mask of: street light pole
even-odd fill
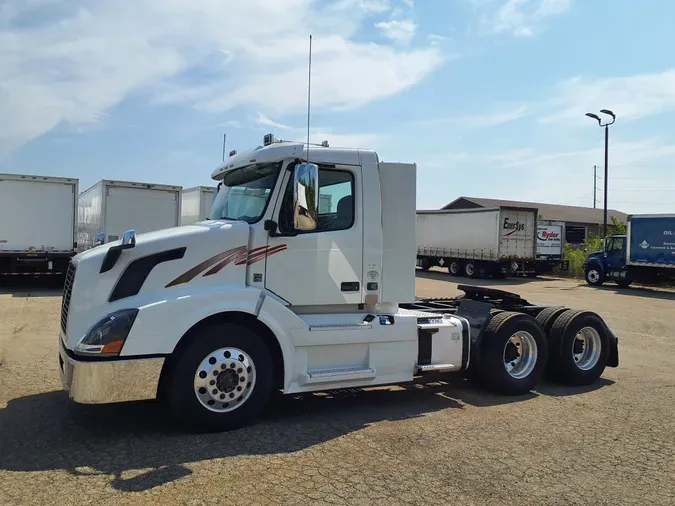
[[[603,239],[606,240],[607,234],[607,215],[608,209],[607,205],[608,199],[608,151],[609,131],[608,127],[614,123],[616,119],[616,115],[611,110],[603,109],[599,111],[612,117],[612,121],[603,124],[601,118],[597,115],[593,113],[586,113],[586,116],[596,120],[600,127],[604,127],[605,131],[604,162],[604,191],[603,214]]]

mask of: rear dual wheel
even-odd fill
[[[562,383],[575,386],[587,385],[593,383],[600,377],[607,365],[610,353],[610,347],[609,336],[604,323],[598,315],[592,312],[579,310],[566,310],[556,318],[549,333],[549,339],[551,350],[549,369],[551,376]]]
[[[543,375],[548,358],[548,344],[542,326],[530,315],[506,311],[495,314],[487,327],[481,345],[478,371],[480,380],[489,390],[508,395],[522,395],[532,390]]]

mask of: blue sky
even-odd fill
[[[383,160],[418,162],[418,208],[437,208],[461,195],[592,206],[593,164],[603,165],[603,131],[583,114],[608,107],[619,116],[610,133],[610,207],[629,212],[675,212],[675,53],[668,48],[675,46],[675,2],[618,0],[251,0],[0,0],[0,171],[78,177],[82,190],[102,178],[183,185],[211,184],[210,173],[220,160],[223,132],[228,134],[227,148],[243,150],[260,144],[265,132],[285,139],[304,140],[308,34],[314,34],[312,141],[330,140],[330,145],[375,148]]]

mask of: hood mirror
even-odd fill
[[[97,246],[102,245],[105,241],[105,235],[104,233],[100,233],[96,235],[94,245]]]
[[[136,244],[135,230],[132,229],[125,232],[122,237],[121,242],[120,249],[127,249],[134,248]]]

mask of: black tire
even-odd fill
[[[550,338],[551,351],[550,356],[550,370],[552,377],[565,384],[576,386],[587,385],[592,383],[600,377],[607,365],[610,353],[610,341],[603,321],[596,313],[580,310],[567,310],[557,318],[551,329]],[[576,340],[577,335],[584,327],[591,327],[598,335],[600,346],[599,355],[595,364],[587,369],[582,369],[575,359],[574,351],[577,351],[580,344]]]
[[[604,283],[605,279],[604,274],[599,266],[595,264],[590,264],[585,271],[585,278],[587,283],[591,286],[600,286]]]
[[[514,312],[504,311],[493,317],[486,329],[479,351],[480,355],[478,373],[479,378],[486,388],[495,392],[507,395],[521,395],[531,391],[543,376],[548,358],[548,344],[542,327],[535,319],[528,315]],[[537,357],[533,369],[528,375],[521,378],[515,378],[507,371],[504,359],[505,349],[511,337],[518,331],[524,331],[530,334],[536,343]]]
[[[467,261],[464,265],[463,270],[466,277],[473,279],[479,279],[485,277],[485,268],[478,263],[471,261]]]
[[[231,430],[250,424],[263,409],[269,398],[273,384],[273,362],[269,349],[261,337],[250,329],[240,325],[227,323],[223,324],[205,326],[197,331],[187,348],[182,350],[168,372],[163,390],[171,412],[189,430],[196,432],[213,432]],[[194,389],[195,375],[201,363],[208,355],[217,350],[225,347],[237,348],[249,355],[255,367],[255,380],[252,393],[242,404],[232,411],[218,413],[207,409],[198,399]]]
[[[458,277],[463,275],[463,268],[459,261],[455,260],[451,260],[448,266],[448,271],[450,275],[454,276],[458,276]]]
[[[431,261],[427,258],[423,258],[421,259],[420,260],[420,267],[423,271],[427,271],[430,269],[431,265]]]

